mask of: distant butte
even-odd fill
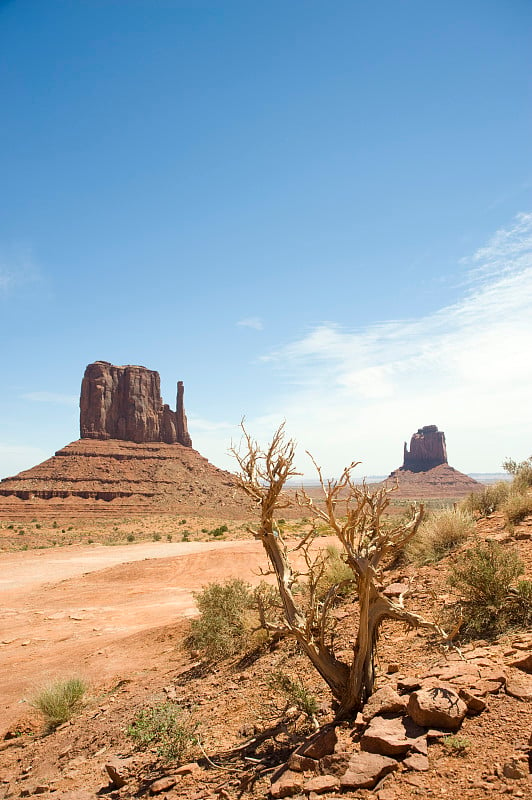
[[[184,406],[184,387],[181,381],[177,384],[176,412],[161,401],[159,374],[142,366],[115,366],[103,360],[87,365],[82,383],[80,401],[80,438],[57,451],[53,457],[30,469],[0,481],[0,512],[25,510],[34,514],[60,511],[91,512],[106,509],[115,513],[133,513],[145,510],[162,512],[176,510],[189,513],[241,515],[250,511],[251,504],[238,487],[234,475],[212,465],[192,447]]]
[[[415,498],[459,497],[482,489],[482,484],[448,465],[445,435],[436,425],[428,425],[418,429],[411,437],[409,449],[404,442],[403,465],[391,473],[388,479],[388,483],[392,480],[398,484],[398,496]]]

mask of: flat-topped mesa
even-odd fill
[[[424,472],[443,464],[447,464],[447,456],[445,438],[444,432],[439,431],[436,425],[429,425],[418,429],[417,433],[414,433],[410,442],[410,450],[408,450],[406,441],[404,445],[404,461],[401,469],[413,472]]]
[[[96,439],[100,440],[115,439],[138,443],[159,442],[170,444],[178,443],[186,447],[193,447],[188,431],[183,399],[184,393],[183,381],[178,382],[176,412],[163,403],[160,392],[160,378],[158,373],[141,366],[116,366],[104,361],[98,361],[87,366],[82,383],[80,401],[80,434],[82,439]]]

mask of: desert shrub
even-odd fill
[[[130,533],[131,534],[128,534],[126,538],[128,542],[132,542],[135,541],[135,537],[134,534]]]
[[[68,679],[56,681],[46,685],[39,689],[30,700],[30,704],[35,708],[40,711],[44,718],[46,728],[49,732],[59,725],[69,720],[80,706],[87,687],[84,681],[76,676]]]
[[[427,519],[421,525],[415,537],[408,542],[405,547],[405,555],[407,560],[422,564],[438,561],[450,552],[458,547],[474,532],[474,519],[470,513],[461,509],[446,508],[430,514]]]
[[[127,734],[132,737],[140,748],[156,746],[158,755],[166,761],[181,760],[197,742],[197,726],[186,712],[179,706],[170,702],[166,702],[138,711],[135,715],[132,722],[126,730]]]
[[[156,541],[160,541],[161,539],[161,534],[159,533],[154,533],[153,536],[153,540]]]
[[[465,756],[471,747],[471,741],[466,737],[455,735],[451,735],[443,738],[441,743],[448,754],[458,756]]]
[[[450,584],[459,591],[463,598],[462,611],[463,618],[462,633],[466,635],[481,635],[496,634],[510,625],[519,623],[513,610],[511,590],[514,583],[524,570],[523,564],[515,550],[505,548],[495,542],[489,542],[485,544],[480,544],[465,553],[459,563],[452,568],[448,579]]]
[[[532,456],[521,462],[517,462],[512,459],[506,459],[502,466],[507,472],[513,476],[512,489],[517,493],[526,493],[528,489],[532,487]]]
[[[250,614],[254,604],[254,596],[250,585],[238,578],[224,583],[211,583],[194,595],[200,614],[199,618],[192,620],[186,643],[189,648],[201,650],[209,661],[225,658],[243,651],[248,644],[251,631]]]
[[[504,513],[507,521],[510,525],[514,525],[518,524],[526,517],[532,514],[532,496],[530,495],[517,493],[511,493],[501,507],[501,509]]]
[[[485,487],[481,491],[472,493],[462,500],[459,507],[464,511],[486,517],[498,509],[507,498],[510,492],[511,484],[507,481],[500,481],[496,483]]]
[[[355,576],[353,572],[342,557],[340,549],[330,544],[326,550],[326,557],[325,568],[318,585],[318,594],[323,598],[334,586],[338,586],[338,596],[347,596],[355,590],[356,586]]]
[[[508,602],[508,612],[512,623],[519,627],[528,628],[532,626],[532,581],[526,580],[521,580],[510,594]]]
[[[287,706],[295,706],[300,712],[305,714],[309,719],[313,720],[318,710],[318,702],[316,698],[304,685],[299,679],[292,677],[288,674],[280,670],[273,673],[269,682],[272,689],[276,690],[283,694],[286,699]]]

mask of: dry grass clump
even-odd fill
[[[504,513],[507,521],[510,525],[516,525],[523,521],[527,516],[532,515],[532,495],[528,494],[513,493],[508,496],[506,501],[502,504],[501,509]]]
[[[511,483],[507,481],[500,481],[494,484],[486,486],[481,492],[473,492],[461,501],[459,508],[464,511],[471,514],[477,514],[481,517],[487,517],[495,511],[499,509],[509,496],[511,489]]]
[[[421,525],[415,537],[406,544],[405,551],[405,557],[410,561],[420,564],[426,564],[438,561],[450,552],[458,547],[471,536],[474,530],[474,520],[471,514],[465,510],[448,508],[431,514]]]
[[[79,676],[56,681],[44,686],[38,690],[30,700],[30,704],[40,712],[44,718],[46,730],[51,731],[71,718],[80,707],[87,688],[85,683]]]

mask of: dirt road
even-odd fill
[[[266,562],[259,542],[246,540],[237,542],[145,543],[111,547],[93,545],[0,554],[0,673],[2,721],[0,735],[22,714],[20,704],[36,685],[59,676],[81,674],[90,681],[100,682],[150,668],[150,649],[154,648],[153,631],[175,622],[178,626],[195,611],[193,592],[208,582],[240,577],[252,583],[260,581],[259,570]]]

